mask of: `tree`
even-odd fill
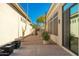
[[[31,25],[33,29],[34,27],[34,29],[38,27],[36,24],[32,24],[33,25]]]
[[[44,24],[45,20],[45,16],[42,16],[38,17],[36,21],[39,26],[42,24]]]
[[[42,16],[37,18],[37,23],[44,23],[45,19],[45,16]]]
[[[46,28],[46,15],[38,17],[36,21],[39,26],[42,26],[40,25],[45,26],[45,30]]]
[[[39,30],[39,26],[36,24],[32,24],[32,28],[35,29],[34,33],[35,31],[35,35],[37,35]]]

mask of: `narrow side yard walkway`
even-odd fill
[[[13,56],[69,56],[71,55],[59,46],[55,44],[45,45],[43,45],[42,40],[40,36],[41,35],[35,35],[37,36],[33,35],[29,35],[31,36],[26,37],[22,40],[22,44],[20,48],[13,51],[15,52],[10,55]]]
[[[10,55],[13,56],[72,56],[60,47],[56,45],[27,45],[20,48],[21,49],[14,50],[14,53]]]
[[[39,45],[43,44],[43,42],[40,34],[38,35],[32,35],[25,37],[22,41],[22,45]]]

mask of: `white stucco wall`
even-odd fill
[[[25,32],[25,36],[26,36],[32,33],[32,28],[30,24],[27,24],[26,27],[27,30]]]
[[[19,37],[22,37],[22,28],[26,29],[25,28],[25,25],[27,25],[23,22],[21,20],[22,17],[20,17],[19,24]],[[24,19],[24,18],[23,17],[23,19]]]
[[[15,40],[13,39],[18,37],[18,24],[19,20],[18,22],[19,18],[19,14],[16,14],[18,13],[14,11],[9,5],[0,3],[0,46],[6,44],[6,43],[14,41]]]
[[[0,46],[4,45],[15,40],[15,38],[17,38],[21,36],[22,36],[22,26],[25,26],[26,24],[22,22],[21,21],[21,17],[24,18],[23,16],[22,16],[11,7],[7,4],[0,3]],[[28,31],[28,35],[30,31],[28,30],[30,29],[29,24],[26,30]],[[27,34],[27,33],[26,32],[26,34]]]

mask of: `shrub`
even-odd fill
[[[42,34],[42,36],[43,40],[48,41],[50,38],[50,36],[48,32],[44,31]]]

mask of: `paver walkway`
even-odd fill
[[[11,54],[11,56],[69,56],[71,55],[59,46],[55,44],[48,45],[44,45],[42,44],[42,40],[40,36],[41,35],[34,36],[36,35],[30,35],[32,36],[25,37],[23,41],[22,39],[22,43],[21,48],[14,50],[14,53]]]

